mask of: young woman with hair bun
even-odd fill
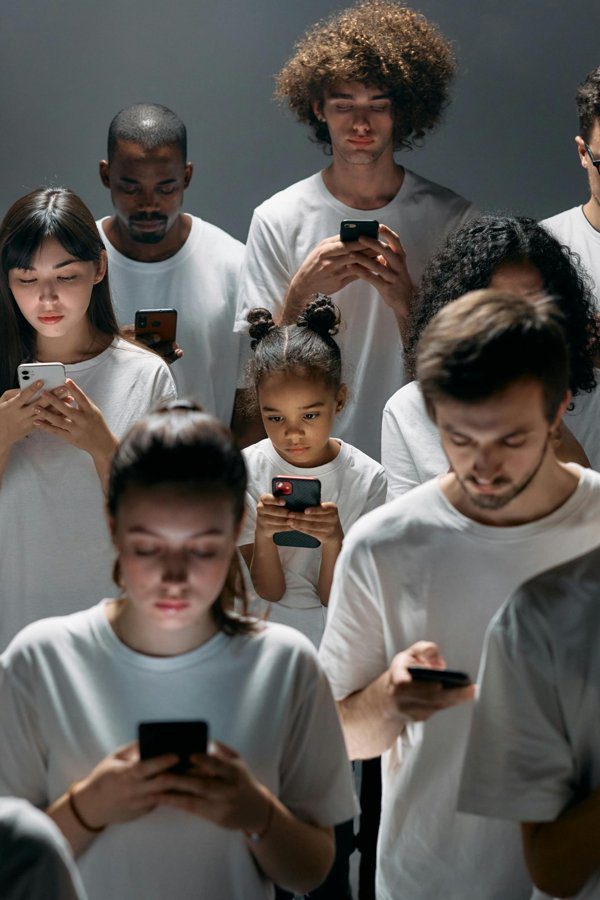
[[[342,357],[334,337],[339,327],[339,313],[329,297],[318,295],[297,319],[296,325],[275,325],[269,310],[258,308],[247,313],[254,354],[249,367],[249,378],[268,438],[243,450],[248,469],[247,514],[240,538],[241,551],[249,569],[253,588],[270,620],[287,624],[302,631],[318,646],[322,635],[333,572],[345,532],[361,515],[384,502],[387,488],[383,467],[356,448],[332,436],[336,414],[346,405],[347,387],[342,381]],[[288,512],[283,498],[272,495],[272,478],[286,476],[317,477],[321,483],[321,504],[302,513]],[[273,540],[274,533],[298,530],[321,541],[319,549],[277,546]]]
[[[270,900],[274,882],[299,895],[323,881],[333,860],[333,826],[355,813],[351,774],[334,702],[310,641],[294,631],[245,617],[236,548],[244,511],[246,472],[242,455],[226,426],[189,404],[172,404],[135,423],[114,454],[108,488],[109,521],[117,557],[116,573],[122,592],[78,613],[35,622],[20,632],[0,659],[0,793],[25,798],[48,813],[71,843],[90,900],[165,900],[168,896],[182,900]],[[206,751],[191,755],[191,767],[183,773],[170,771],[179,758],[172,753],[141,760],[136,735],[140,721],[206,720],[211,741]],[[241,602],[241,614],[231,611],[234,597]]]

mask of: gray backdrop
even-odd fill
[[[197,166],[185,206],[244,240],[253,207],[279,189],[319,169],[326,163],[320,150],[309,142],[305,130],[272,100],[273,75],[285,61],[296,39],[310,23],[347,4],[324,0],[162,0],[20,0],[12,5],[2,0],[0,108],[2,129],[0,211],[27,190],[45,183],[68,185],[80,194],[98,216],[110,212],[109,197],[98,181],[97,162],[105,153],[105,136],[111,116],[123,106],[142,100],[162,102],[179,113],[188,126],[190,156]],[[460,66],[452,103],[440,128],[428,137],[423,148],[400,156],[407,165],[473,199],[483,209],[510,210],[542,217],[585,200],[586,180],[578,164],[573,141],[578,126],[573,99],[577,83],[600,61],[600,3],[596,0],[423,0],[417,5],[455,44]]]

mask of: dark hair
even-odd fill
[[[583,82],[579,85],[576,96],[576,101],[579,119],[579,135],[588,143],[596,120],[600,119],[600,67],[597,67],[588,74]]]
[[[548,421],[552,422],[568,388],[568,352],[560,309],[550,298],[529,298],[490,288],[469,293],[438,312],[424,331],[417,349],[417,376],[429,415],[435,421],[435,401],[445,397],[468,403],[487,399],[519,379],[531,378],[541,383],[545,401],[545,411]]]
[[[325,91],[339,81],[355,81],[380,87],[391,99],[394,122],[394,149],[409,148],[439,122],[443,110],[449,101],[449,89],[456,67],[451,45],[423,15],[389,0],[364,0],[315,24],[296,45],[294,54],[279,73],[276,80],[276,96],[287,103],[300,122],[309,124],[315,140],[329,149],[331,141],[327,124],[317,119],[311,103],[323,101]]]
[[[16,201],[9,209],[0,225],[0,343],[2,350],[0,354],[0,393],[17,386],[16,371],[18,364],[34,359],[36,351],[36,332],[21,313],[9,287],[8,274],[12,268],[29,268],[33,257],[44,240],[51,237],[57,239],[67,252],[79,260],[99,262],[105,249],[91,212],[77,195],[65,188],[39,188]],[[99,332],[114,337],[120,334],[111,301],[107,276],[93,287],[87,315],[92,327]]]
[[[600,330],[590,289],[578,265],[578,257],[561,244],[542,226],[531,218],[523,217],[485,215],[469,222],[450,235],[445,245],[430,261],[425,271],[412,314],[405,356],[408,377],[415,377],[415,351],[420,337],[428,323],[442,308],[467,292],[488,286],[497,268],[506,262],[528,262],[538,270],[542,279],[545,293],[551,296],[561,312],[570,356],[570,388],[574,396],[595,390],[596,382],[594,371],[594,357],[600,350]]]
[[[295,325],[275,325],[270,311],[263,308],[256,308],[249,311],[247,315],[251,345],[254,355],[248,366],[248,379],[253,386],[255,396],[260,382],[265,375],[275,372],[303,371],[310,378],[323,381],[337,393],[342,383],[342,366],[340,349],[333,337],[337,332],[340,320],[339,311],[328,296],[317,296],[299,316]]]
[[[187,132],[184,124],[177,114],[165,106],[154,103],[138,103],[123,109],[115,115],[110,124],[108,134],[107,157],[109,164],[114,156],[117,140],[136,142],[146,150],[150,150],[167,145],[175,145],[180,149],[184,164],[187,160]]]
[[[164,485],[181,486],[190,491],[206,495],[226,495],[231,501],[235,519],[238,523],[243,517],[247,477],[243,456],[235,444],[229,429],[215,418],[203,412],[200,407],[190,402],[178,400],[170,402],[136,422],[122,440],[112,460],[107,495],[107,508],[111,517],[116,518],[123,498],[130,487],[149,489]],[[229,608],[236,597],[240,600],[245,613],[247,605],[245,590],[237,555],[234,554],[223,590],[212,606],[212,614],[219,628],[228,634],[245,633],[254,628],[254,622],[235,613]]]

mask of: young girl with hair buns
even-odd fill
[[[295,627],[319,645],[323,630],[335,562],[340,551],[345,532],[360,516],[385,502],[386,480],[383,467],[356,448],[331,436],[336,415],[345,405],[348,389],[342,381],[341,353],[334,338],[339,326],[339,312],[328,297],[317,296],[298,318],[297,324],[276,326],[269,311],[260,307],[247,313],[254,356],[248,368],[267,438],[243,450],[248,470],[247,514],[240,538],[241,551],[249,569],[255,594],[268,603],[267,618]],[[281,476],[317,477],[321,484],[321,504],[302,513],[287,511],[284,498],[272,495],[272,479]],[[321,541],[319,549],[276,546],[272,535],[296,529]]]

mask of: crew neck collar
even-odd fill
[[[102,239],[110,255],[110,265],[117,264],[129,268],[156,274],[178,266],[194,252],[199,239],[203,220],[196,216],[186,213],[191,220],[191,227],[188,236],[183,244],[174,255],[166,259],[154,262],[146,262],[132,259],[119,251],[110,240],[104,226],[112,218],[108,215],[99,221],[98,226]]]
[[[265,451],[271,462],[280,468],[280,474],[294,475],[299,477],[306,476],[317,476],[321,477],[328,474],[336,469],[341,464],[345,465],[349,454],[348,445],[339,439],[334,438],[340,445],[340,450],[334,459],[327,463],[320,466],[308,467],[302,467],[294,466],[277,453],[270,439],[265,439]]]
[[[412,172],[403,165],[404,175],[403,180],[396,194],[389,203],[381,207],[367,210],[350,207],[339,200],[331,193],[325,184],[322,172],[317,173],[315,183],[319,192],[326,203],[338,211],[343,217],[350,218],[364,219],[375,216],[375,214],[384,215],[389,211],[393,210],[403,198],[409,189],[406,185],[411,182],[414,177]]]

